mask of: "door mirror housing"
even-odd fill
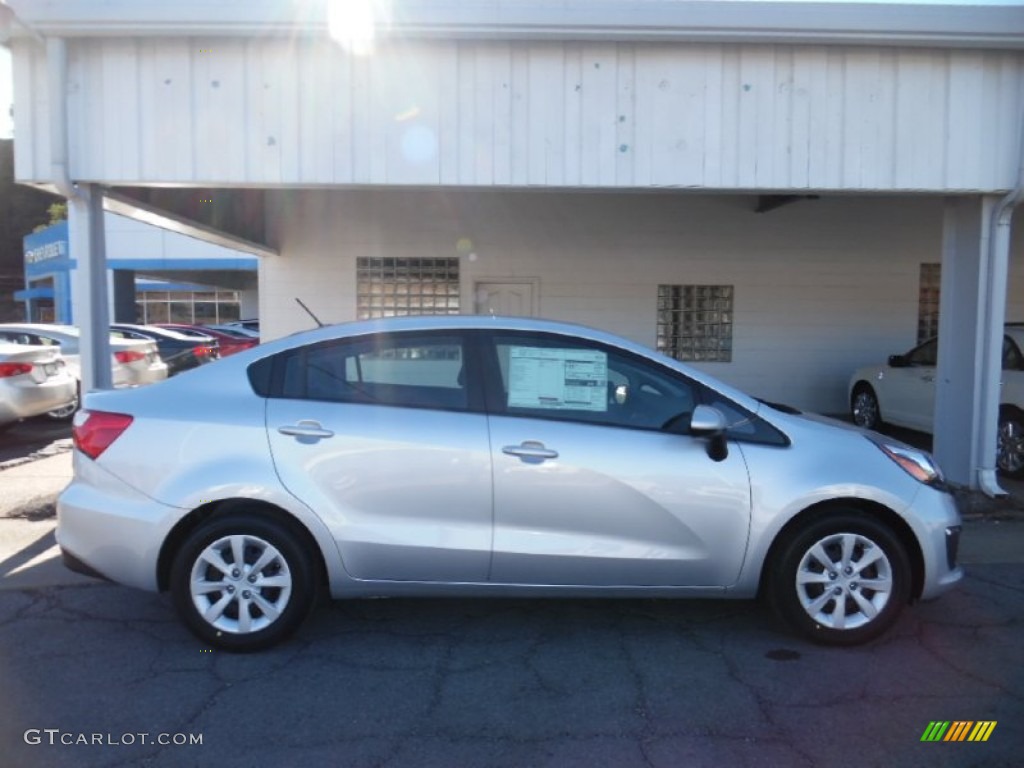
[[[712,436],[716,434],[724,433],[727,427],[725,416],[716,408],[706,405],[697,405],[693,412],[690,423],[690,433],[696,436]]]
[[[719,409],[706,405],[698,405],[693,412],[690,425],[690,433],[695,436],[704,436],[708,438],[707,451],[709,458],[716,462],[723,461],[728,455],[728,444],[726,435],[727,423],[725,416]]]
[[[890,356],[888,362],[890,367],[897,368],[909,367],[910,364],[906,356],[901,354],[895,354]]]

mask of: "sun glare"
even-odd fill
[[[381,21],[380,4],[374,0],[328,0],[328,27],[330,36],[346,50],[355,55],[367,55],[373,53],[378,25]]]

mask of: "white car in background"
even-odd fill
[[[48,346],[58,346],[68,369],[76,384],[76,394],[72,401],[64,406],[47,412],[50,417],[59,420],[66,420],[71,418],[78,406],[78,383],[81,379],[80,348],[80,332],[77,327],[51,324],[0,323],[0,341],[23,345]],[[124,339],[110,337],[113,383],[116,388],[144,385],[167,379],[167,367],[160,356],[155,342]]]
[[[0,432],[22,419],[35,416],[63,407],[76,400],[76,381],[69,373],[59,351],[55,347],[17,345],[0,341]]]
[[[937,348],[937,339],[932,338],[904,354],[892,355],[886,365],[865,367],[857,370],[851,378],[849,388],[851,415],[856,425],[869,429],[876,429],[885,423],[930,433],[933,429]],[[1009,477],[1024,478],[1024,352],[1024,324],[1008,324],[1005,329],[1003,348],[1003,374],[999,418],[997,465],[1000,471]]]

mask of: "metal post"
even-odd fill
[[[93,185],[83,184],[78,187],[76,197],[69,198],[69,231],[70,247],[77,264],[76,274],[78,304],[75,308],[75,320],[81,334],[81,385],[83,393],[113,388],[109,336],[110,317],[102,192]]]

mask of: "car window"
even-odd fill
[[[120,329],[111,329],[111,336],[115,338],[141,340],[148,340],[148,337],[134,332]]]
[[[1008,337],[1004,337],[1003,352],[1003,370],[1024,370],[1024,358],[1019,348],[1013,340]]]
[[[652,363],[612,348],[557,336],[499,335],[494,338],[494,355],[497,359],[501,391],[492,404],[492,409],[510,415],[578,421],[613,426],[660,430],[673,419],[685,426],[697,403],[695,387],[684,379]]]
[[[280,395],[287,398],[384,405],[452,409],[468,408],[464,344],[460,337],[413,334],[371,337],[317,344],[284,353],[281,358]]]
[[[0,340],[23,345],[30,345],[49,346],[58,344],[53,339],[39,336],[36,334],[23,331],[0,331]]]
[[[934,339],[921,345],[910,352],[907,356],[908,361],[911,365],[935,367],[937,358],[937,340]]]

